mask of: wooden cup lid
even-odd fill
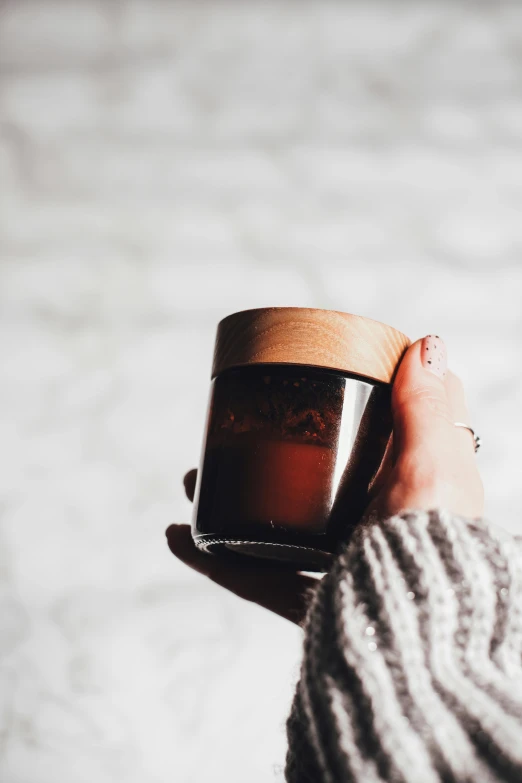
[[[212,372],[212,379],[228,368],[255,364],[270,363],[309,365],[354,373],[379,381],[390,383],[399,362],[411,342],[407,336],[390,326],[368,318],[343,312],[310,308],[288,307],[273,307],[247,310],[232,314],[220,321],[217,331]]]

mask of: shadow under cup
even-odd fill
[[[380,465],[392,430],[390,384],[354,374],[321,367],[278,363],[265,363],[227,369],[212,381],[206,431],[195,496],[192,537],[198,547],[210,553],[235,558],[248,556],[286,563],[295,569],[326,571],[337,549],[360,519],[368,503],[368,488]]]

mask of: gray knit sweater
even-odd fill
[[[288,783],[390,783],[487,783],[491,781],[522,781],[522,541],[484,520],[470,520],[441,509],[428,512],[407,511],[381,522],[373,518],[361,524],[318,587],[306,620],[302,669],[287,727],[289,746],[285,775]]]

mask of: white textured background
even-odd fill
[[[361,0],[354,2],[161,2],[157,0],[4,2],[0,2],[0,286],[1,315],[0,416],[2,455],[0,487],[0,780],[4,783],[263,783],[281,779],[285,747],[284,725],[300,657],[300,632],[257,607],[240,602],[173,561],[163,533],[169,522],[190,519],[180,477],[198,462],[215,325],[222,315],[252,306],[296,305],[343,309],[388,322],[416,338],[433,331],[446,338],[451,368],[465,379],[474,423],[486,444],[480,454],[490,518],[522,532],[521,440],[522,162],[522,3]]]

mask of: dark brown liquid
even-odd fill
[[[332,478],[334,470],[335,454],[333,450],[325,446],[262,438],[258,434],[251,436],[236,437],[234,445],[208,449],[203,468],[203,479],[212,499],[212,508],[207,510],[216,524],[236,523],[265,524],[275,528],[298,529],[312,533],[324,531],[332,500]]]

